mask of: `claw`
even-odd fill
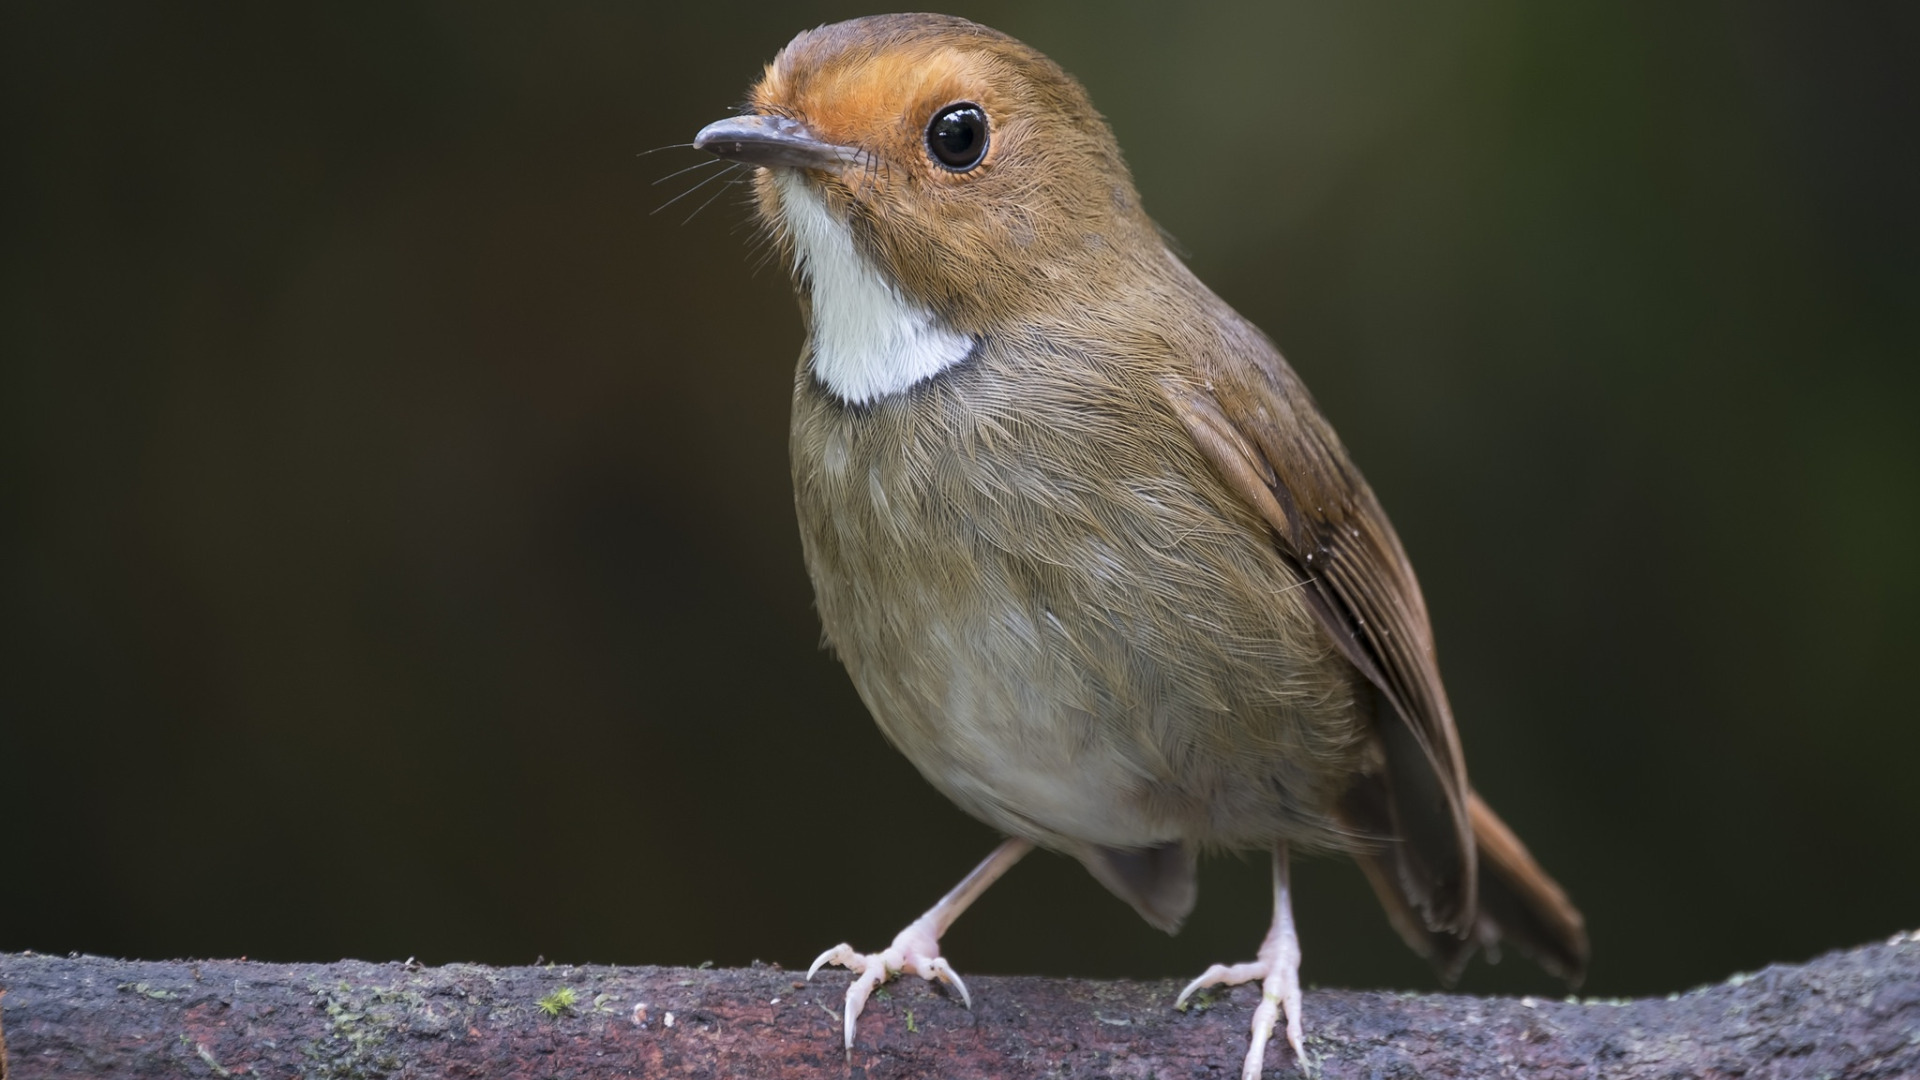
[[[808,982],[823,967],[833,963],[857,971],[864,968],[864,957],[854,952],[849,944],[843,943],[825,951],[816,958],[810,966],[806,975]]]
[[[1176,1000],[1175,1009],[1183,1007],[1191,995],[1196,991],[1218,985],[1237,985],[1263,976],[1264,968],[1257,961],[1233,966],[1216,964],[1186,986]]]
[[[970,995],[964,983],[956,971],[944,957],[935,957],[929,966],[933,977],[937,977],[950,985],[959,993],[966,1008],[971,1009]]]

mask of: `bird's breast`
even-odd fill
[[[866,406],[850,406],[822,384],[805,357],[797,377],[792,442],[798,521],[827,636],[884,732],[949,797],[998,828],[1044,842],[1136,847],[1174,840],[1259,845],[1280,837],[1314,844],[1358,748],[1351,670],[1290,591],[1299,583],[1255,518],[1224,492],[1167,408],[1148,370],[1033,335],[986,340],[963,362]]]

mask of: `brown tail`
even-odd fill
[[[1474,792],[1469,794],[1469,813],[1478,855],[1478,912],[1473,932],[1465,938],[1429,929],[1383,852],[1361,851],[1354,856],[1373,887],[1395,928],[1415,951],[1433,962],[1448,985],[1455,981],[1476,948],[1485,948],[1495,956],[1498,943],[1508,941],[1548,971],[1577,987],[1584,976],[1589,952],[1583,918],[1557,883],[1542,870],[1515,835]]]

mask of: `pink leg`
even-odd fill
[[[898,934],[889,948],[877,954],[860,954],[844,943],[824,952],[810,965],[808,980],[822,967],[833,963],[858,973],[846,994],[843,1023],[846,1049],[852,1049],[856,1022],[873,988],[897,973],[908,973],[930,980],[939,979],[953,986],[970,1009],[970,997],[962,980],[939,952],[938,940],[960,915],[1001,875],[1034,847],[1029,840],[1007,839],[932,908]]]
[[[1251,1043],[1243,1067],[1242,1080],[1260,1080],[1266,1046],[1274,1030],[1281,1008],[1286,1012],[1286,1034],[1302,1069],[1306,1068],[1300,1015],[1302,998],[1298,975],[1301,955],[1291,909],[1287,846],[1283,842],[1276,844],[1273,857],[1274,913],[1272,925],[1253,962],[1229,966],[1216,964],[1182,990],[1175,1007],[1181,1006],[1194,991],[1215,985],[1235,985],[1256,980],[1262,982],[1262,997],[1253,1019]]]

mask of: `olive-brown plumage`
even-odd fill
[[[1579,914],[1470,789],[1418,584],[1383,511],[1310,396],[1269,340],[1195,279],[1143,211],[1113,136],[1079,85],[1045,57],[1008,37],[959,19],[922,15],[867,18],[800,34],[767,69],[743,117],[710,126],[698,144],[754,165],[761,216],[791,253],[810,334],[796,373],[791,448],[800,532],[827,637],[886,736],[948,797],[1006,834],[1075,856],[1154,925],[1174,931],[1194,904],[1194,853],[1205,848],[1272,848],[1345,850],[1361,861],[1400,933],[1451,975],[1476,946],[1507,935],[1555,971],[1577,979],[1587,951]]]

